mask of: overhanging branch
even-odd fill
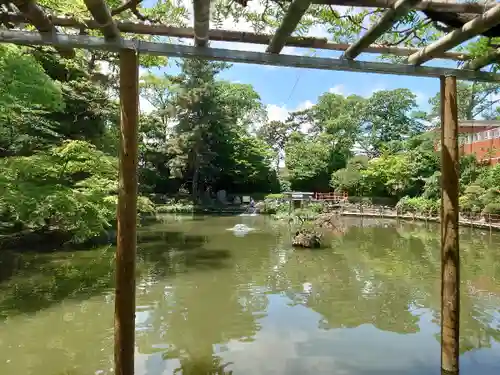
[[[483,1],[473,3],[471,2],[461,2],[442,0],[425,0],[415,5],[414,9],[419,10],[430,10],[438,12],[465,13],[481,14],[486,10],[494,6],[495,2],[491,3],[487,3]],[[381,8],[392,8],[396,0],[313,0],[312,4],[320,4],[358,7]]]
[[[467,23],[460,29],[456,29],[430,45],[423,48],[408,58],[408,63],[414,65],[419,65],[428,61],[435,57],[437,53],[442,53],[470,39],[500,23],[500,5],[495,5],[495,6],[483,14],[478,16],[471,21]]]
[[[84,0],[86,6],[98,24],[105,38],[109,40],[113,39],[118,38],[120,33],[111,15],[111,11],[103,0]]]
[[[194,31],[195,45],[199,47],[207,46],[209,38],[208,33],[210,25],[210,0],[193,0],[194,18]]]
[[[466,69],[474,70],[478,70],[491,64],[499,61],[500,59],[500,49],[496,49],[496,50],[491,52],[484,56],[475,59],[468,62],[464,64],[463,68]]]
[[[302,17],[309,7],[311,3],[311,0],[294,0],[289,7],[284,17],[280,26],[277,30],[270,43],[266,51],[266,52],[271,53],[277,54],[281,52],[286,43],[287,39],[293,32],[296,28]]]
[[[57,37],[57,31],[55,27],[51,22],[47,15],[43,11],[35,2],[34,0],[10,0],[23,14],[26,19],[35,26],[36,29],[41,32],[50,33],[55,37]],[[58,47],[56,49],[60,55],[64,57],[71,58],[75,56],[75,52],[71,49]]]
[[[356,42],[347,49],[344,54],[343,57],[347,59],[355,59],[363,50],[374,42],[383,34],[391,28],[395,21],[408,13],[414,5],[418,3],[421,0],[399,0],[394,3],[394,7],[386,11],[382,16],[379,21],[375,24]]]

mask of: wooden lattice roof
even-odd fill
[[[79,19],[75,17],[49,14],[34,0],[0,0],[0,42],[27,45],[52,45],[64,57],[73,57],[75,48],[115,51],[125,48],[148,54],[179,57],[196,57],[225,61],[334,70],[374,72],[378,73],[436,77],[444,75],[453,75],[460,79],[480,81],[500,81],[500,75],[480,70],[498,60],[500,56],[500,48],[476,59],[452,49],[479,35],[493,36],[500,35],[500,4],[495,2],[482,3],[462,3],[446,1],[392,0],[285,0],[288,6],[280,25],[272,35],[214,29],[210,28],[210,0],[193,0],[194,27],[174,27],[159,23],[148,23],[137,9],[142,0],[127,0],[117,9],[110,9],[104,0],[83,0],[93,19]],[[291,36],[303,16],[312,4],[317,4],[380,8],[385,9],[381,17],[353,44],[335,43],[319,38]],[[454,30],[424,47],[416,48],[377,45],[373,43],[391,28],[393,24],[408,14],[412,10],[419,10],[432,20],[446,24]],[[339,59],[332,58],[286,55],[280,53],[287,46],[342,51],[342,55]],[[210,40],[268,45],[265,53],[259,52],[210,48]],[[385,54],[406,57],[405,63],[371,62],[356,60],[361,53]],[[179,44],[145,41],[133,38],[140,35],[163,36],[194,39],[194,46]],[[462,61],[462,68],[431,67],[422,65],[435,58]],[[115,17],[129,9],[138,21],[120,20]],[[235,6],[246,6],[248,2],[258,0],[236,0]],[[100,30],[100,36],[90,36],[86,30]],[[26,24],[32,24],[37,31],[27,31]],[[122,38],[121,33],[127,33],[127,38]]]

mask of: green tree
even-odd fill
[[[333,172],[330,183],[334,190],[338,190],[348,192],[349,194],[360,195],[364,193],[363,190],[364,176],[362,172],[368,167],[368,157],[361,155],[352,158],[348,161],[346,167]]]
[[[27,54],[25,48],[9,45],[0,45],[0,91],[0,157],[19,154],[29,154],[33,149],[44,146],[50,138],[51,142],[59,137],[55,130],[56,125],[44,117],[52,111],[63,110],[64,106],[62,91],[59,83],[53,80],[47,75],[42,66],[31,54]]]
[[[378,196],[382,197],[389,196],[401,197],[407,194],[407,191],[412,188],[414,176],[411,169],[411,161],[407,154],[382,154],[381,156],[370,160],[367,169],[362,172],[365,183],[372,196]]]
[[[260,97],[250,85],[236,84],[216,79],[217,73],[226,68],[226,64],[208,62],[201,60],[184,60],[181,75],[172,79],[175,83],[174,91],[175,125],[167,143],[168,151],[172,156],[168,162],[172,176],[189,183],[194,200],[199,201],[201,191],[217,189],[246,190],[259,187],[262,192],[267,192],[272,186],[276,186],[276,173],[270,170],[271,155],[267,146],[250,132],[254,124],[262,120],[264,112]]]
[[[225,129],[219,126],[220,114],[216,94],[216,75],[228,65],[220,63],[215,63],[194,59],[188,59],[181,62],[182,72],[176,80],[178,84],[177,93],[175,99],[177,125],[174,128],[176,155],[170,162],[170,166],[180,174],[188,173],[194,202],[198,201],[200,189],[204,189],[209,185],[219,172],[213,164],[216,154],[213,149],[214,143],[210,140],[222,136]]]
[[[287,140],[291,133],[291,132],[299,130],[296,123],[289,121],[285,121],[287,122],[272,120],[274,121],[265,122],[257,131],[257,136],[263,140],[273,151],[275,155],[275,160],[276,168],[279,168],[283,155]]]
[[[146,74],[141,76],[140,81],[140,94],[145,99],[154,107],[154,113],[162,123],[164,131],[164,136],[166,136],[166,128],[170,119],[173,117],[173,102],[175,93],[174,88],[174,84],[172,81],[172,77],[166,74],[160,76],[149,72]]]
[[[398,89],[394,90],[384,90],[376,92],[367,100],[365,110],[363,114],[363,122],[361,128],[360,145],[370,156],[378,156],[386,148],[388,143],[395,141],[401,141],[422,132],[424,128],[421,122],[414,115],[414,111],[417,107],[416,100],[416,95],[408,89]]]
[[[338,152],[344,154],[346,158],[351,156],[352,150],[358,139],[360,132],[364,113],[365,113],[366,100],[361,97],[354,95],[346,97],[337,94],[329,93],[325,93],[319,97],[318,103],[309,110],[312,124],[310,133],[315,134],[328,134],[332,146]]]
[[[4,219],[21,224],[24,228],[35,231],[52,231],[69,233],[74,241],[79,242],[100,234],[114,226],[116,213],[117,167],[117,159],[106,155],[87,142],[81,141],[66,141],[61,145],[31,156],[19,156],[0,159],[3,174],[0,178],[0,211]],[[152,208],[147,201],[141,198],[139,206],[150,211]]]
[[[500,85],[492,83],[481,83],[477,82],[471,83],[459,81],[457,84],[457,98],[458,120],[472,120],[481,117],[488,119],[493,119],[498,117],[498,104],[500,100],[498,96],[500,92]],[[439,92],[434,97],[430,98],[429,103],[432,107],[428,118],[439,121],[440,117],[441,96]]]
[[[285,148],[286,157],[285,164],[289,174],[289,179],[292,189],[304,191],[328,191],[330,178],[333,171],[344,167],[346,160],[345,155],[332,148],[328,137],[313,137],[302,135],[296,133],[291,136]]]

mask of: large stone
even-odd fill
[[[307,248],[317,248],[321,247],[321,234],[320,234],[307,230],[302,229],[297,231],[292,241],[292,246],[296,247]]]
[[[327,213],[319,215],[315,221],[315,226],[318,227],[332,230],[340,232],[343,232],[343,229],[339,219],[338,215],[334,213]]]
[[[227,204],[227,194],[225,190],[220,190],[216,192],[217,199],[218,201],[223,204]]]

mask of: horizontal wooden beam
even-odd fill
[[[194,32],[193,28],[187,28],[175,27],[157,24],[136,23],[128,21],[117,21],[116,23],[119,30],[124,33],[147,35],[176,37],[179,38],[193,38]],[[235,42],[266,45],[270,43],[273,36],[269,35],[228,30],[209,30],[209,40],[231,42]],[[299,37],[288,37],[286,40],[286,46],[305,48],[309,48],[339,51],[344,51],[349,48],[350,44],[328,42],[327,38]],[[389,54],[398,56],[407,57],[420,50],[416,48],[398,47],[376,45],[371,45],[363,50],[363,53],[382,54]],[[79,21],[73,18],[56,17],[52,17],[53,23],[58,26],[78,29],[84,26],[90,29],[99,29],[99,26],[95,20],[86,19]],[[458,52],[446,52],[435,57],[437,58],[464,61],[469,59],[468,55]],[[8,13],[3,15],[6,19],[14,23],[21,23],[26,21],[25,17],[19,14]]]
[[[414,5],[415,5],[421,0],[398,0],[394,3],[394,7],[384,12],[381,18],[357,41],[348,48],[343,55],[344,58],[349,59],[355,59],[363,50],[365,48],[369,46],[373,43],[383,34],[392,27],[395,21],[408,13]]]
[[[34,0],[11,0],[11,4],[12,3],[22,12],[25,19],[33,25],[38,31],[43,32],[52,33],[56,38],[57,34],[57,30],[49,18],[42,9],[38,6]],[[71,58],[75,56],[75,52],[71,49],[59,47],[55,49],[60,53],[60,55],[67,58]]]
[[[419,10],[426,10],[438,12],[465,13],[482,14],[485,10],[490,8],[495,5],[495,2],[491,3],[486,3],[482,1],[478,2],[461,2],[442,0],[425,0],[414,6],[414,9]],[[392,8],[396,0],[313,0],[313,4],[322,4],[342,6],[364,7],[375,8]]]
[[[104,0],[84,0],[86,6],[96,21],[99,24],[99,28],[102,32],[105,38],[109,40],[119,37],[120,33],[112,17],[111,12]]]
[[[463,69],[476,70],[478,70],[491,64],[500,61],[500,49],[496,49],[486,55],[467,62],[464,64]]]
[[[309,7],[311,3],[311,0],[293,0],[288,9],[283,19],[281,24],[270,42],[266,52],[271,53],[280,53],[283,48],[286,44],[287,38],[293,33],[296,28],[302,17]]]
[[[132,49],[145,54],[183,58],[198,58],[239,63],[246,63],[327,70],[359,72],[426,77],[439,77],[445,75],[453,75],[459,79],[486,82],[500,82],[500,74],[459,69],[424,67],[417,67],[408,65],[373,62],[367,62],[304,56],[281,55],[256,52],[209,48],[134,40],[117,39],[112,41],[107,41],[103,38],[84,35],[59,35],[56,39],[51,34],[22,31],[0,31],[0,42],[24,45],[53,45],[65,47],[81,48],[91,50],[102,50],[116,52],[125,49]]]
[[[423,48],[419,51],[408,58],[408,63],[414,65],[419,65],[428,61],[434,58],[436,53],[441,53],[454,47],[462,43],[495,26],[500,23],[500,5],[496,5],[483,14],[478,16],[469,22],[463,25],[462,29],[456,29],[430,45]]]

